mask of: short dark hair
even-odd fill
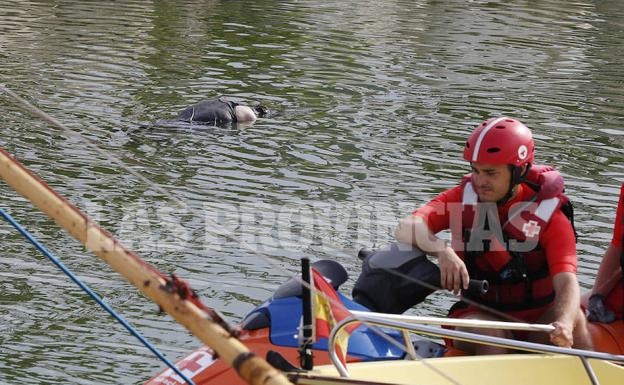
[[[253,109],[258,117],[263,117],[267,116],[269,112],[268,108],[262,105],[257,105],[253,107]]]

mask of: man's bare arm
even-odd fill
[[[606,297],[613,288],[622,278],[622,270],[620,266],[620,261],[619,259],[622,252],[621,247],[617,247],[612,244],[610,244],[603,257],[599,268],[594,287],[592,290],[592,294],[598,294]]]
[[[416,246],[427,254],[438,257],[441,274],[441,287],[450,290],[457,294],[461,288],[468,289],[469,276],[465,264],[446,241],[440,239],[432,234],[424,220],[420,216],[409,215],[401,220],[395,231],[395,237],[398,241]]]
[[[555,322],[551,323],[556,329],[550,335],[551,342],[557,346],[566,347],[570,347],[574,344],[573,337],[573,331],[575,327],[575,320],[580,307],[580,288],[575,274],[570,272],[563,272],[556,274],[553,278],[553,286],[556,294],[554,308]]]

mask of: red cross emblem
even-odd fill
[[[187,358],[178,363],[177,366],[185,375],[191,378],[204,369],[216,362],[212,356],[212,351],[208,348],[204,348],[199,351],[197,351]],[[175,385],[181,385],[185,383],[179,375],[175,374],[172,369],[169,369],[164,372],[157,378],[157,382],[159,383]]]
[[[525,145],[521,145],[518,149],[518,157],[522,160],[526,159],[528,155],[528,149]]]
[[[194,356],[196,357],[189,357],[189,359],[184,360],[179,363],[178,366],[181,369],[185,369],[193,373],[193,374],[199,370],[202,369],[202,365],[199,364],[198,361],[203,358],[203,354],[198,354]]]
[[[541,228],[537,222],[533,220],[528,221],[530,222],[524,224],[522,228],[522,232],[529,238],[533,238],[535,236],[540,232]]]

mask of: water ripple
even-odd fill
[[[613,2],[565,2],[561,0],[508,4],[477,0],[464,3],[397,0],[366,4],[359,2],[220,2],[205,0],[146,3],[142,1],[99,3],[68,0],[55,3],[7,0],[0,7],[0,80],[170,193],[169,198],[89,149],[84,143],[18,110],[0,96],[0,144],[161,270],[186,276],[207,302],[236,322],[297,270],[300,256],[338,259],[355,276],[360,267],[355,255],[359,247],[388,242],[397,220],[439,192],[454,185],[469,169],[461,157],[463,144],[472,127],[491,115],[507,114],[523,120],[535,132],[538,163],[556,164],[566,178],[566,190],[575,203],[581,285],[586,288],[592,284],[600,257],[610,238],[619,185],[624,179],[623,93],[622,10]],[[3,258],[0,264],[0,325],[9,331],[0,336],[0,383],[67,382],[85,384],[142,383],[162,366],[58,273],[6,225],[1,225]],[[59,231],[57,227],[2,184],[0,194],[10,212],[174,360],[200,344],[119,279],[111,270]],[[243,103],[266,103],[274,114],[250,127],[149,126],[148,122],[169,119],[188,104],[221,95]],[[442,316],[454,299],[437,293],[413,312]],[[214,220],[241,240],[225,239],[213,231]],[[245,248],[264,250],[264,257]]]

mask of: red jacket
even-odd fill
[[[471,278],[486,279],[491,283],[489,292],[484,297],[471,299],[503,311],[522,310],[544,306],[553,300],[552,276],[560,272],[576,272],[577,262],[574,232],[571,224],[559,208],[569,200],[563,194],[563,182],[559,173],[548,167],[534,166],[525,183],[521,184],[514,199],[499,207],[493,203],[488,205],[478,202],[478,197],[472,188],[470,175],[464,178],[460,185],[444,192],[413,214],[424,218],[434,233],[451,228],[453,247],[459,256],[464,259]]]

